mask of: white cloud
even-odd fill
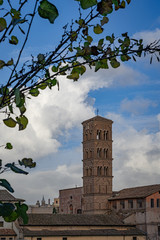
[[[154,29],[156,30],[151,31],[147,30],[147,31],[138,32],[133,35],[133,38],[143,39],[144,40],[144,44],[146,44],[146,45],[151,43],[155,41],[155,40],[159,40],[160,38],[160,29],[158,28]]]
[[[136,98],[133,98],[135,99],[130,100],[126,98],[121,102],[121,106],[120,107],[122,111],[132,113],[130,114],[137,115],[142,114],[146,112],[147,111],[149,107],[156,107],[157,105],[157,104],[149,99],[145,99],[140,97]]]
[[[160,130],[155,133],[150,133],[146,131],[141,130],[141,131],[136,130],[133,125],[120,115],[114,114],[110,114],[109,117],[114,120],[113,130],[114,128],[113,134],[114,144],[113,142],[114,169],[113,167],[114,173],[114,188],[117,189],[134,186],[151,184],[156,183],[155,181],[159,182],[160,162]]]
[[[77,146],[69,151],[61,150],[63,140],[68,140],[74,135],[72,131],[74,129],[81,132],[81,122],[89,118],[94,116],[94,109],[92,101],[87,101],[89,91],[107,87],[114,85],[121,85],[125,86],[138,84],[145,78],[143,74],[136,72],[132,69],[122,64],[121,68],[117,69],[112,69],[96,73],[89,71],[77,82],[73,82],[63,77],[60,78],[60,92],[56,87],[52,90],[43,90],[39,97],[27,101],[27,116],[29,120],[29,125],[26,130],[18,132],[17,129],[9,129],[1,123],[0,134],[3,138],[2,144],[6,142],[12,142],[14,146],[13,150],[9,151],[1,149],[1,159],[11,162],[15,161],[23,157],[31,157],[39,163],[37,168],[31,172],[28,176],[23,176],[15,174],[7,174],[7,178],[12,184],[16,191],[15,196],[24,198],[29,202],[34,202],[44,194],[47,198],[56,197],[59,189],[63,188],[72,187],[75,185],[81,185],[82,168],[81,157],[81,153],[78,153]],[[119,160],[123,162],[122,167],[126,162],[125,154],[128,157],[133,152],[132,148],[136,148],[137,141],[140,140],[141,134],[130,126],[122,134],[123,138],[117,134],[117,143],[115,155]],[[140,156],[144,154],[150,142],[149,136],[142,136],[147,144]],[[128,158],[128,164],[127,166],[134,169],[134,159]],[[123,118],[118,117],[116,121],[125,124]],[[82,139],[80,134],[76,137],[79,141],[78,148]],[[41,163],[46,170],[42,171]],[[130,136],[127,138],[127,133]],[[131,140],[131,145],[128,144]],[[118,171],[116,166],[115,171]]]

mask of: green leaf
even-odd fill
[[[0,69],[1,69],[5,66],[5,62],[2,60],[0,60]]]
[[[39,91],[37,88],[34,88],[29,91],[29,92],[32,96],[37,97],[38,96],[40,92]]]
[[[13,147],[11,143],[6,143],[5,149],[9,149],[9,150],[13,149]]]
[[[38,88],[40,88],[42,90],[43,90],[49,85],[45,82],[40,84],[39,83]]]
[[[87,38],[87,40],[90,44],[93,40],[93,38],[92,37],[88,35]]]
[[[25,113],[26,111],[26,107],[23,105],[19,107],[19,108],[21,115]]]
[[[86,67],[82,65],[80,66],[74,67],[71,73],[72,74],[77,73],[81,75],[83,75],[86,70]]]
[[[27,213],[28,207],[26,204],[20,204],[20,201],[19,203],[15,203],[15,204],[17,208],[16,210],[15,210],[19,217],[21,217],[23,219],[23,223],[26,224],[28,223],[28,217]]]
[[[14,92],[15,96],[15,102],[17,107],[20,105],[21,101],[20,91],[17,87],[17,90],[16,88]]]
[[[120,64],[116,59],[117,58],[114,58],[110,60],[110,63],[113,68],[117,68],[121,65]]]
[[[111,0],[105,1],[107,0],[100,0],[102,1],[98,3],[97,6],[97,10],[102,16],[106,16],[106,15],[111,13],[113,11],[112,2]]]
[[[0,203],[0,216],[7,217],[9,217],[12,213],[15,208],[13,204],[11,203]]]
[[[40,3],[39,7],[38,8],[38,12],[40,16],[41,17],[49,20],[51,22],[49,23],[54,23],[55,19],[57,18],[59,14],[57,8],[53,4],[46,0],[42,0]]]
[[[103,25],[108,23],[109,22],[109,18],[105,16],[104,16],[102,20],[101,21],[101,26],[103,26]]]
[[[101,34],[103,32],[103,28],[98,24],[95,26],[94,27],[94,33],[97,34]]]
[[[9,66],[13,65],[14,63],[13,58],[10,58],[12,59],[8,61],[6,65]]]
[[[11,39],[9,41],[10,44],[17,45],[18,44],[18,40],[16,36],[11,36]]]
[[[112,0],[112,2],[114,5],[118,7],[119,3],[118,5],[118,0]]]
[[[24,158],[20,161],[19,159],[19,163],[22,167],[23,166],[31,168],[34,168],[36,166],[36,162],[35,161],[34,163],[32,158]]]
[[[28,120],[24,115],[19,118],[16,118],[19,125],[19,130],[23,130],[27,127],[28,123]]]
[[[121,8],[125,8],[125,1],[123,0],[121,4]]]
[[[8,191],[13,193],[14,191],[9,182],[5,179],[0,179],[0,186],[1,186],[7,189]]]
[[[8,168],[9,168],[14,172],[19,174],[23,174],[27,175],[29,173],[21,169],[14,165],[16,164],[12,163],[9,163],[4,166]]]
[[[4,217],[4,220],[7,222],[13,222],[19,217],[17,213],[14,211],[8,216]]]
[[[54,66],[52,66],[52,70],[53,72],[57,72],[58,71],[58,67]]]
[[[9,117],[9,118],[3,120],[4,124],[9,127],[14,128],[15,127],[17,123],[13,118]]]
[[[7,26],[6,20],[4,18],[0,18],[0,32],[2,32]]]
[[[75,41],[77,38],[77,33],[78,32],[74,31],[72,33],[71,31],[70,39],[71,37],[71,41]]]
[[[37,58],[39,63],[43,63],[45,59],[45,58],[44,54],[38,54]]]
[[[97,4],[97,0],[80,0],[80,2],[82,9],[86,9],[91,7]]]
[[[131,59],[131,57],[127,55],[122,55],[121,58],[122,61],[129,61],[127,60]]]
[[[108,69],[109,67],[108,66],[107,59],[104,59],[97,61],[95,65],[95,72],[96,72],[100,69]]]
[[[78,72],[74,72],[74,73],[67,76],[68,79],[74,79],[72,80],[77,81],[79,78],[79,73]]]
[[[126,0],[129,5],[131,1],[132,0]]]

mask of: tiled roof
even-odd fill
[[[98,115],[90,119],[83,121],[82,124],[86,122],[95,121],[109,121],[113,123],[113,121],[109,119],[102,117]]]
[[[131,228],[126,230],[108,229],[100,229],[82,230],[69,230],[53,231],[47,230],[35,231],[31,231],[27,229],[23,229],[24,236],[27,237],[33,237],[56,236],[144,236],[145,234],[145,233],[138,229],[134,228]]]
[[[124,225],[117,215],[113,214],[105,215],[104,214],[102,215],[82,214],[75,215],[73,214],[28,214],[29,219],[27,225],[30,226],[120,226]],[[20,220],[19,219],[20,225],[23,225],[23,222]]]
[[[133,198],[144,198],[148,196],[152,195],[152,194],[157,192],[160,191],[160,184],[156,184],[156,185],[143,186],[131,188],[122,189],[121,191],[117,192],[113,195],[114,196],[108,199],[110,200],[127,199],[131,198],[135,199]]]
[[[6,190],[1,190],[0,188],[0,201],[7,202],[14,202],[19,201],[23,201],[25,200],[16,198]]]
[[[17,235],[13,229],[0,229],[0,236],[16,236]]]

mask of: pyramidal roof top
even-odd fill
[[[109,119],[102,117],[98,115],[94,117],[89,119],[82,122],[82,124],[87,122],[94,121],[111,121],[109,122],[113,123],[113,121]]]

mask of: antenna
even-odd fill
[[[97,107],[97,117],[99,113],[99,109]]]

